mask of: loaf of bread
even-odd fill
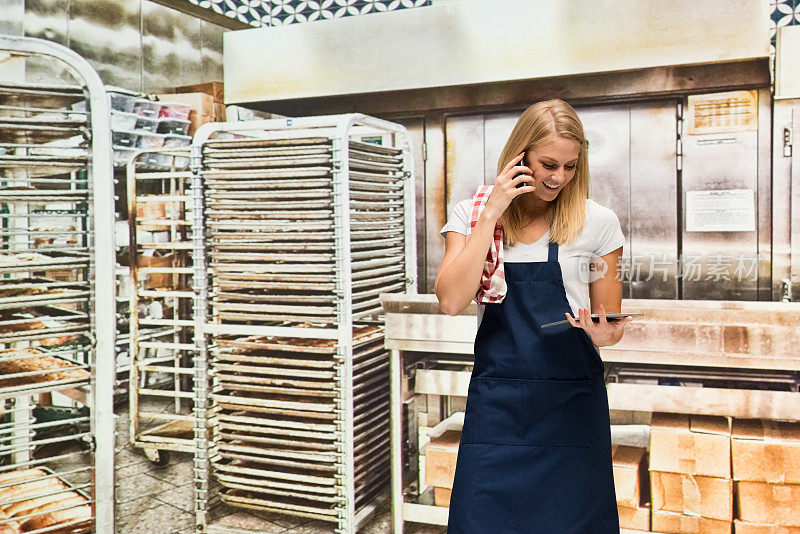
[[[0,387],[9,387],[19,385],[52,381],[88,379],[91,375],[84,369],[71,369],[64,371],[58,370],[75,366],[75,364],[62,359],[44,353],[35,349],[15,349],[0,353],[0,375],[4,375],[35,371],[53,370],[51,372],[0,380]],[[18,356],[29,356],[22,358]]]
[[[66,526],[62,529],[50,530],[48,534],[66,534],[76,532],[91,524],[92,510],[83,497],[77,496],[54,502],[32,509],[27,513],[38,514],[22,523],[22,531],[27,532],[56,526],[70,521],[83,520],[78,523]]]
[[[38,478],[27,480],[15,485],[0,491],[0,508],[4,513],[8,514],[8,508],[13,504],[8,501],[15,501],[27,497],[34,498],[50,492],[65,488],[65,485],[57,478],[51,477],[49,478]]]
[[[28,469],[8,471],[0,473],[0,486],[5,486],[11,483],[20,481],[36,477],[44,476],[46,474],[43,470],[36,468],[32,468]]]
[[[9,522],[0,523],[0,534],[20,534],[19,526],[18,522],[14,521],[7,521]],[[6,514],[0,511],[0,521],[6,521],[10,519]]]
[[[30,510],[37,508],[56,501],[62,501],[69,498],[80,497],[80,495],[75,492],[66,492],[62,493],[53,493],[19,502],[16,503],[9,506],[4,510],[5,514],[11,517],[26,515],[30,513]]]
[[[40,321],[30,321],[32,322],[1,325],[0,326],[0,334],[10,334],[27,331],[31,331],[44,329],[45,325]]]

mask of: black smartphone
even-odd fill
[[[520,182],[514,187],[519,188],[524,186],[528,184],[525,182]],[[520,165],[525,166],[524,158],[524,154],[523,157],[523,159],[516,165]],[[527,176],[530,176],[523,173],[519,173]]]

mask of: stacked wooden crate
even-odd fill
[[[649,489],[647,463],[647,452],[645,448],[622,445],[614,445],[612,449],[613,471],[620,527],[626,529],[646,531],[650,531],[650,516]]]
[[[654,413],[651,422],[650,471],[652,499],[652,530],[656,532],[683,533],[731,534],[733,518],[733,485],[731,469],[731,442],[730,419],[726,417],[710,416],[692,416],[681,414]]]
[[[431,439],[425,450],[425,483],[434,487],[434,504],[438,506],[450,506],[450,496],[453,485],[457,456],[461,432],[456,430],[446,430],[442,434]]]
[[[732,429],[732,466],[735,483],[738,518],[735,522],[735,533],[740,534],[800,534],[800,423],[792,423],[753,419],[734,419]]]

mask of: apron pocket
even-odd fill
[[[588,380],[525,380],[523,400],[525,418],[524,425],[525,429],[524,442],[529,445],[548,446],[591,447],[597,444],[608,431],[603,432],[601,426],[607,419],[607,405],[598,393],[598,387],[605,387],[603,381]],[[606,410],[605,418],[601,410]]]
[[[461,439],[461,443],[473,443],[522,445],[524,432],[523,400],[524,384],[523,380],[494,377],[475,377],[470,380]]]

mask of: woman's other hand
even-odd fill
[[[635,319],[632,317],[625,317],[618,320],[607,321],[604,305],[600,303],[599,318],[599,322],[594,322],[591,318],[589,311],[583,308],[579,309],[579,317],[577,320],[567,313],[565,315],[572,326],[582,328],[586,331],[594,344],[598,347],[616,344],[621,338],[626,325]]]
[[[535,186],[525,184],[526,180],[532,183],[532,177],[533,171],[525,165],[523,160],[526,153],[522,152],[508,163],[497,177],[496,181],[489,198],[486,203],[483,214],[484,212],[495,221],[500,218],[513,199],[522,194],[535,191]]]

